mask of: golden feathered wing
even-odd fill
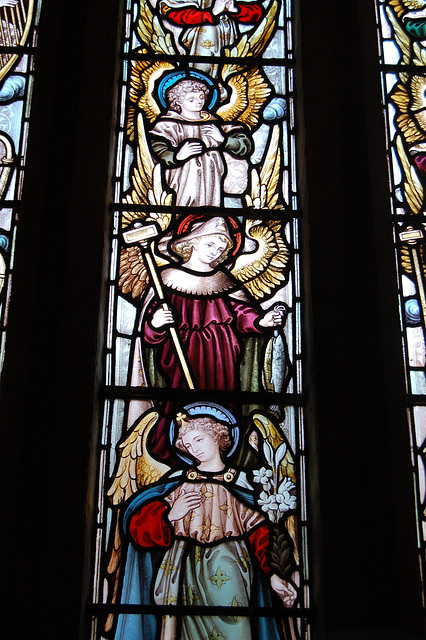
[[[255,299],[261,299],[272,294],[275,289],[284,284],[290,256],[290,251],[283,238],[283,224],[281,220],[257,219],[255,217],[246,219],[245,233],[247,238],[255,242],[256,249],[249,253],[239,254],[231,273],[240,281]],[[250,192],[246,196],[247,206],[253,209],[283,209],[279,186],[281,165],[280,140],[279,128],[276,124],[273,129],[268,148],[261,168],[253,168],[251,174],[251,181]]]
[[[178,53],[174,46],[172,34],[163,28],[162,24],[158,17],[154,15],[149,4],[146,0],[140,0],[138,22],[137,27],[138,35],[142,44],[148,47],[149,51],[157,54],[168,55],[173,55]]]
[[[150,205],[154,207],[159,206],[159,210],[151,210],[149,214],[140,210],[123,211],[122,216],[122,222],[123,228],[137,221],[146,223],[155,222],[161,231],[166,231],[171,221],[173,214],[166,212],[166,207],[171,207],[174,195],[164,188],[161,167],[153,161],[146,137],[142,113],[137,115],[137,131],[138,141],[136,153],[136,161],[133,166],[132,177],[132,188],[125,198],[125,203],[132,205]],[[139,246],[134,245],[122,248],[120,256],[119,281],[119,287],[123,294],[130,295],[134,299],[140,299],[145,292],[149,283],[149,276]],[[154,244],[152,248],[157,266],[163,266],[169,263],[155,253]]]
[[[234,43],[232,47],[223,49],[226,57],[248,58],[260,55],[264,50],[269,42],[274,32],[278,13],[279,5],[278,0],[273,0],[268,9],[265,16],[256,28],[252,31],[245,33]],[[244,68],[244,65],[234,64],[225,65],[222,72],[222,76],[224,80],[235,72]]]
[[[259,68],[255,66],[248,67],[240,63],[232,63],[223,65],[221,74],[222,80],[232,89],[229,101],[220,107],[216,114],[226,121],[243,123],[250,129],[258,123],[260,111],[271,92],[270,88]],[[224,53],[226,57],[235,56],[242,58],[248,58],[258,55],[265,49],[273,34],[277,17],[278,5],[277,1],[273,0],[265,16],[256,29],[242,35],[232,48],[225,48]]]
[[[160,108],[154,96],[155,83],[166,70],[173,70],[175,65],[163,60],[137,60],[132,63],[129,98],[130,102],[127,114],[127,134],[130,141],[136,141],[136,156],[133,163],[131,178],[131,188],[125,197],[124,202],[132,206],[131,210],[122,212],[122,222],[123,228],[135,222],[155,222],[161,231],[165,231],[171,222],[172,214],[164,211],[173,204],[174,194],[165,188],[160,164],[155,163],[148,144],[144,119],[148,122],[153,122],[160,113]],[[137,28],[140,39],[144,47],[137,52],[142,55],[151,52],[168,55],[176,53],[172,35],[164,29],[160,20],[155,16],[147,2],[140,2]],[[122,248],[120,258],[119,287],[122,292],[136,300],[143,296],[149,283],[149,278],[140,248],[136,246]],[[134,205],[147,205],[153,208],[150,213],[135,209]],[[168,263],[154,252],[157,266],[162,266]]]
[[[426,79],[420,73],[412,75],[404,72],[399,75],[400,80],[395,86],[391,94],[391,98],[397,109],[395,121],[400,132],[395,138],[395,150],[400,162],[403,173],[403,180],[402,187],[405,199],[412,213],[416,215],[422,211],[424,204],[424,188],[417,169],[412,160],[411,154],[424,153],[426,148]],[[403,64],[415,66],[426,64],[426,51],[419,43],[412,40],[400,21],[404,19],[409,11],[423,11],[426,7],[426,2],[420,2],[416,0],[392,0],[387,8],[387,14],[394,30],[395,38],[402,55]]]
[[[119,446],[119,459],[113,482],[107,494],[113,506],[118,507],[115,512],[115,521],[112,525],[113,537],[107,570],[110,577],[111,597],[111,603],[115,603],[117,598],[120,575],[123,546],[120,531],[120,505],[127,500],[137,491],[143,487],[157,481],[170,470],[169,466],[159,462],[150,455],[147,449],[147,442],[150,433],[158,421],[159,417],[157,411],[151,410],[143,415],[141,419],[137,422],[128,436]],[[113,614],[108,617],[105,627],[105,631],[110,631],[113,625]]]

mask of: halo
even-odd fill
[[[211,416],[223,423],[229,426],[229,431],[231,439],[232,445],[225,457],[230,458],[235,452],[238,446],[240,437],[240,429],[234,416],[228,409],[215,403],[207,402],[201,403],[196,402],[185,405],[181,410],[192,417],[197,416]],[[178,430],[178,426],[173,418],[170,424],[170,430],[169,434],[172,447],[176,441]],[[181,450],[176,450],[176,454],[187,463],[193,465],[193,459],[185,454]]]
[[[216,104],[219,98],[219,91],[214,82],[211,78],[202,72],[191,69],[170,73],[162,78],[158,86],[158,98],[161,104],[165,108],[167,108],[166,93],[169,89],[180,81],[186,79],[194,79],[199,80],[208,86],[211,92],[211,98],[209,103],[206,107],[207,110],[212,110]]]

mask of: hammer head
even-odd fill
[[[143,243],[152,238],[158,236],[158,231],[157,227],[155,223],[145,224],[140,223],[142,222],[136,222],[133,227],[133,228],[123,233],[123,237],[126,244]]]

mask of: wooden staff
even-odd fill
[[[152,279],[156,293],[164,311],[171,311],[164,295],[162,283],[157,271],[156,264],[148,245],[148,240],[157,236],[158,232],[155,224],[143,225],[139,223],[140,225],[131,230],[124,232],[123,237],[127,244],[139,243],[147,267]],[[191,389],[195,389],[188,363],[181,344],[180,337],[175,327],[167,326],[169,331],[180,363],[182,367],[188,387]]]

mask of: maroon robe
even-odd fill
[[[204,275],[180,268],[169,268],[162,272],[165,295],[176,317],[176,326],[192,375],[196,389],[232,391],[239,388],[239,372],[238,368],[241,351],[240,334],[258,335],[264,333],[258,324],[259,314],[248,302],[244,293],[225,271]],[[153,303],[148,310],[143,327],[144,339],[147,344],[161,347],[160,366],[171,387],[175,389],[188,388],[167,328],[155,329],[149,322],[159,303]],[[153,452],[157,453],[157,443],[162,450],[166,440],[160,424],[152,442]],[[166,414],[170,415],[174,403],[167,403]]]

